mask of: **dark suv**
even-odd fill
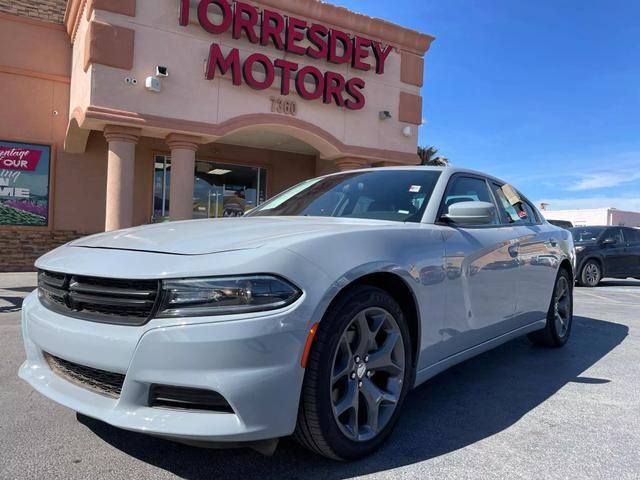
[[[577,256],[577,280],[580,285],[588,287],[596,287],[603,277],[622,278],[634,277],[640,279],[640,230],[628,227],[593,226],[595,227],[578,227],[570,229],[573,235]]]

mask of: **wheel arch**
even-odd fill
[[[576,273],[576,277],[579,278],[586,263],[592,260],[598,262],[601,272],[601,277],[605,277],[605,264],[604,259],[597,255],[591,255],[583,259]]]
[[[334,303],[338,301],[354,287],[364,285],[380,288],[392,296],[396,301],[402,310],[406,320],[410,336],[412,355],[412,365],[415,369],[418,364],[420,349],[421,330],[420,311],[418,307],[418,302],[414,292],[405,279],[399,274],[387,271],[376,271],[367,273],[353,279],[347,283],[335,294],[325,310],[325,313]]]

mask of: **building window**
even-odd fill
[[[35,226],[47,226],[49,222],[49,183],[51,150],[50,146],[3,141],[0,141],[0,225]]]
[[[194,175],[193,204],[193,218],[199,219],[208,218],[216,218],[228,216],[241,216],[247,211],[264,202],[267,198],[266,186],[267,182],[267,170],[263,168],[234,165],[202,160],[197,160]],[[168,220],[170,214],[171,156],[157,155],[155,159],[154,186],[154,203],[153,222],[160,222]]]

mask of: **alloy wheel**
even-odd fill
[[[593,286],[597,285],[600,280],[600,274],[598,266],[594,263],[588,263],[585,268],[584,277],[588,285]]]
[[[332,369],[330,390],[333,414],[342,433],[352,441],[363,442],[373,439],[386,427],[397,407],[403,388],[403,381],[405,373],[405,352],[401,331],[395,318],[386,310],[375,306],[361,311],[351,320],[341,337],[334,356]]]

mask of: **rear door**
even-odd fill
[[[517,211],[510,203],[501,189],[502,185],[492,181],[492,188],[502,217],[502,221],[514,228],[516,233],[518,246],[518,257],[520,265],[520,276],[517,293],[516,313],[512,323],[515,328],[523,327],[541,319],[545,318],[549,307],[559,264],[561,253],[559,249],[560,237],[566,234],[558,227],[544,224],[533,206],[521,195],[523,215],[518,215]]]
[[[484,226],[456,225],[450,224],[443,227],[445,254],[444,264],[446,273],[446,300],[445,323],[442,330],[445,349],[450,355],[460,352],[510,331],[515,310],[517,289],[519,278],[518,254],[515,227],[501,225],[497,214],[492,225]],[[440,207],[440,216],[446,213],[452,204],[467,201],[482,201],[494,203],[486,178],[465,174],[458,174],[451,177]]]

